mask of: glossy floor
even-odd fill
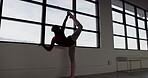
[[[148,69],[142,69],[142,71],[128,72],[130,73],[124,72],[117,72],[119,73],[115,72],[102,74],[89,75],[85,76],[78,76],[74,78],[148,78]]]

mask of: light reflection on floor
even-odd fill
[[[74,78],[148,78],[148,69],[142,69],[142,71],[128,72],[130,73],[124,72],[117,72],[119,73],[115,72],[102,74],[98,74],[85,76],[78,76]]]

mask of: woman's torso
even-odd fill
[[[70,47],[70,46],[74,45],[75,42],[72,40],[71,36],[68,36],[67,39],[64,33],[65,32],[60,32],[56,34],[55,34],[54,38],[54,42],[60,46],[66,47]]]

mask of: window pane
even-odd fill
[[[82,0],[78,0],[76,1],[77,7],[76,6],[77,10],[78,11],[90,14],[95,15],[96,15],[95,6],[95,4],[88,1]]]
[[[141,18],[145,19],[145,17],[144,10],[143,10],[139,8],[137,8],[137,16]]]
[[[51,5],[53,5],[65,8],[72,9],[72,0],[47,0],[47,3]]]
[[[141,20],[138,19],[138,27],[140,28],[144,28],[145,30],[145,22]]]
[[[39,5],[33,4],[26,2],[25,2],[18,0],[4,0],[4,3],[2,15],[4,16],[16,18],[28,20],[41,22],[41,15],[42,7]]]
[[[119,35],[125,35],[124,25],[116,23],[113,23],[113,33]]]
[[[131,26],[136,26],[135,23],[135,17],[128,15],[126,15],[126,24],[133,25]]]
[[[123,5],[121,1],[117,0],[112,0],[112,8],[113,8],[123,11]]]
[[[139,38],[146,39],[147,39],[146,34],[146,30],[139,29]]]
[[[40,43],[40,38],[41,26],[36,25],[32,24],[23,23],[17,22],[12,21],[2,20],[0,35],[0,41],[5,41],[16,42],[31,43]]]
[[[65,29],[65,36],[67,37],[73,34],[75,32],[73,30],[69,29]]]
[[[67,11],[64,11],[56,9],[51,8],[47,8],[46,22],[46,23],[50,24],[59,25],[61,26],[62,25],[65,18],[67,14]],[[66,26],[71,27],[73,27],[73,23],[72,19],[68,19],[66,23]]]
[[[137,40],[135,39],[127,38],[128,42],[128,49],[136,49],[137,51]]]
[[[55,33],[51,32],[51,27],[47,26],[45,28],[45,44],[51,44],[51,41],[54,36],[54,34]]]
[[[136,28],[127,26],[127,36],[132,37],[137,37],[136,34]]]
[[[135,15],[134,10],[134,6],[133,6],[129,4],[125,3],[125,12],[130,14]]]
[[[126,49],[125,48],[125,38],[123,37],[114,36],[114,48]]]
[[[51,32],[51,28],[53,27],[46,26],[45,33],[45,44],[51,44],[51,41],[54,36],[54,34],[55,33]],[[73,34],[73,30],[67,29],[65,29],[65,36],[68,37],[68,36]]]
[[[147,45],[147,41],[144,40],[140,40],[140,50],[148,50]]]
[[[122,14],[114,11],[112,11],[112,15],[113,21],[123,22],[123,18]]]
[[[97,34],[95,33],[88,32],[82,31],[77,41],[77,46],[86,46],[93,47],[97,47],[97,39],[96,41],[97,37]]]
[[[83,29],[91,30],[96,31],[97,30],[96,27],[96,18],[86,16],[78,14],[77,13],[77,18],[82,25],[83,25]]]

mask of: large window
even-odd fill
[[[114,44],[114,48],[118,49],[122,49],[137,50],[148,50],[148,46],[147,36],[148,28],[147,30],[148,22],[148,11],[145,10],[137,6],[130,3],[126,2],[123,0],[112,0],[112,14],[113,24]]]
[[[51,33],[51,27],[56,25],[57,26],[61,26],[65,17],[67,13],[67,11],[69,11],[81,22],[83,26],[83,30],[80,36],[77,41],[77,46],[86,47],[99,47],[100,36],[99,29],[99,16],[98,11],[99,7],[98,4],[99,4],[98,0],[1,0],[1,16],[0,37],[0,41],[3,42],[8,42],[25,43],[38,44],[42,43],[49,44],[51,43],[51,40],[54,35],[52,31]],[[71,19],[68,19],[65,32],[66,36],[71,35],[77,27],[76,27]]]

